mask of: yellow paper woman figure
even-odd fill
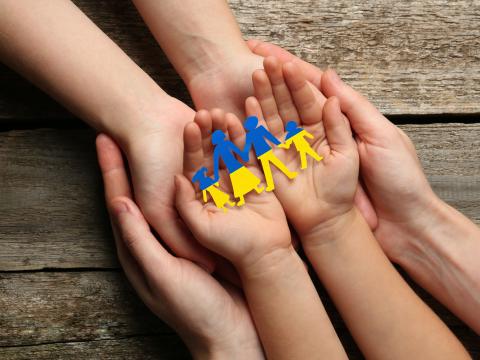
[[[306,138],[314,139],[313,135],[302,128],[298,127],[295,121],[289,121],[286,125],[287,134],[285,140],[283,144],[279,145],[280,148],[289,149],[293,142],[296,149],[300,156],[301,164],[301,169],[307,169],[307,155],[311,156],[315,161],[320,161],[324,158],[316,153],[316,152],[310,145]]]
[[[215,147],[214,148],[213,159],[214,181],[217,182],[219,178],[219,173],[220,159],[224,163],[230,177],[234,196],[238,199],[237,206],[241,206],[245,204],[245,195],[253,190],[260,194],[265,188],[259,186],[262,181],[243,165],[235,158],[234,153],[240,156],[244,161],[248,161],[248,153],[244,155],[241,150],[230,141],[225,138],[225,134],[221,130],[216,130],[212,135],[212,143]]]

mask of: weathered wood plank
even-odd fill
[[[15,347],[0,347],[0,358],[11,360],[43,360],[62,359],[89,360],[93,359],[112,360],[124,359],[137,360],[173,360],[192,359],[183,343],[175,335],[170,336],[139,336],[134,338],[110,340],[98,340],[92,341],[59,343],[27,346]]]
[[[0,271],[52,268],[118,268],[113,241],[103,201],[102,186],[95,155],[93,132],[87,129],[67,130],[40,129],[35,130],[11,131],[0,133],[0,244]],[[427,174],[436,192],[452,205],[480,224],[480,124],[435,124],[431,125],[402,125],[415,142]]]
[[[0,346],[28,345],[37,344],[123,338],[143,334],[171,334],[173,330],[153,316],[138,298],[121,272],[116,271],[82,272],[54,272],[8,273],[0,274],[0,302],[2,310],[0,314]]]
[[[272,41],[300,55],[305,59],[320,66],[335,66],[344,78],[369,97],[387,114],[461,113],[466,114],[479,113],[480,83],[480,4],[477,0],[457,1],[434,0],[401,2],[390,0],[381,2],[370,0],[362,2],[348,1],[332,2],[321,0],[268,0],[264,1],[248,0],[229,0],[246,38],[257,38]],[[181,82],[157,45],[129,0],[74,0],[76,4],[86,13],[144,69],[163,87],[171,94],[185,101],[189,99]],[[6,68],[0,66],[0,119],[28,119],[69,116],[63,109]]]
[[[2,311],[0,315],[0,355],[11,353],[20,356],[25,346],[31,347],[27,351],[38,353],[40,357],[58,353],[63,349],[67,355],[77,350],[85,358],[95,352],[104,353],[112,345],[112,355],[117,353],[139,351],[138,358],[147,358],[153,353],[173,352],[177,350],[182,354],[185,348],[169,328],[148,311],[129,287],[125,278],[121,273],[108,271],[88,271],[86,272],[54,272],[8,273],[0,274],[0,304]],[[470,330],[429,296],[420,290],[421,296],[442,318],[462,340],[472,354],[480,352],[480,338]],[[324,291],[320,288],[320,293],[332,321],[344,344],[352,358],[359,358],[358,350],[336,310]],[[152,345],[152,338],[141,338],[145,335],[155,335],[155,346]],[[122,339],[136,337],[129,342]],[[12,349],[20,345],[22,349]],[[175,346],[170,344],[173,338]],[[68,343],[60,345],[56,343]]]
[[[102,202],[103,192],[101,178],[96,161],[93,131],[85,129],[79,130],[62,130],[14,131],[0,133],[0,218],[0,242],[5,251],[1,250],[0,261],[0,270],[36,269],[47,267],[67,268],[76,267],[98,267],[103,268],[118,267],[115,255],[115,248],[105,208]]]

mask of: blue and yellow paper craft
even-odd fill
[[[284,143],[279,145],[280,148],[289,149],[292,144],[294,145],[296,149],[300,156],[301,164],[301,169],[307,169],[307,155],[311,156],[315,161],[321,161],[324,157],[316,153],[305,138],[314,139],[314,136],[303,128],[299,127],[295,121],[289,121],[286,125],[287,134]]]
[[[219,183],[207,176],[207,167],[203,167],[194,174],[192,181],[194,182],[198,182],[200,189],[202,192],[202,196],[204,203],[208,202],[208,196],[209,194],[217,207],[226,211],[225,205],[228,205],[232,207],[236,204],[230,200],[230,196],[219,189]]]
[[[197,171],[193,177],[192,182],[198,182],[202,193],[203,201],[207,203],[209,194],[217,207],[226,211],[225,205],[234,206],[241,206],[245,204],[245,195],[252,191],[259,194],[265,190],[270,191],[274,190],[275,186],[270,166],[274,165],[286,176],[290,179],[294,179],[299,174],[289,170],[283,162],[276,156],[270,143],[280,148],[287,149],[293,144],[300,156],[301,169],[307,169],[307,154],[317,161],[323,160],[322,156],[318,155],[305,138],[314,139],[313,135],[297,125],[293,120],[286,124],[287,135],[283,144],[262,125],[258,126],[258,118],[252,115],[246,119],[244,125],[246,132],[246,143],[243,151],[226,138],[226,134],[219,130],[214,131],[212,135],[212,142],[214,146],[213,157],[213,169],[214,175],[213,179],[207,176],[207,168],[203,167]],[[250,151],[252,147],[257,158],[261,163],[266,183],[266,189],[260,186],[261,180],[237,159],[238,155],[244,162],[248,162]],[[219,189],[219,182],[220,160],[224,163],[231,182],[234,197],[238,200],[236,204],[230,198],[228,194]]]

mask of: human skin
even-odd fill
[[[259,195],[254,191],[246,196],[246,204],[240,207],[236,206],[225,211],[210,203],[204,204],[199,201],[201,195],[187,178],[191,178],[195,170],[202,167],[211,154],[211,132],[204,129],[227,129],[229,138],[241,150],[245,143],[245,133],[239,119],[233,114],[225,114],[222,110],[215,109],[210,112],[204,111],[198,112],[194,123],[186,125],[184,139],[185,145],[184,176],[176,176],[177,191],[176,202],[178,210],[197,240],[206,247],[230,260],[238,271],[251,313],[266,353],[267,358],[278,359],[309,359],[314,358],[345,359],[346,355],[302,261],[292,246],[289,229],[283,209],[273,193],[265,191]],[[220,171],[220,188],[233,199],[233,194],[229,184],[227,171]],[[253,160],[247,165],[249,170],[256,174],[261,174],[258,164]]]
[[[140,203],[142,212],[167,246],[180,260],[168,262],[177,264],[174,280],[188,284],[198,283],[194,289],[202,288],[205,292],[219,295],[210,302],[222,303],[220,290],[212,290],[212,280],[201,273],[194,263],[210,272],[215,268],[225,269],[228,277],[228,264],[193,240],[179,219],[173,204],[174,192],[173,175],[182,171],[182,140],[183,126],[194,118],[193,110],[167,94],[130,59],[76,7],[70,1],[60,0],[41,2],[32,0],[16,1],[6,0],[0,2],[0,57],[5,63],[25,76],[94,128],[110,134],[121,148],[127,158],[136,198]],[[236,338],[218,336],[218,345],[211,334],[224,333],[232,317],[224,316],[220,328],[211,322],[205,322],[197,332],[189,333],[190,341],[200,348],[213,349],[230,347],[233,351],[237,342]],[[176,301],[184,305],[181,315],[193,317],[200,310],[207,317],[215,318],[217,306],[201,307],[197,301],[188,306],[181,300],[191,297],[177,294],[178,298],[169,298],[166,293],[156,292],[157,300],[162,293],[172,305]],[[167,318],[169,309],[175,317],[175,307],[167,307],[164,313],[156,312]],[[123,262],[126,272],[131,272],[127,266],[135,266],[134,262]],[[132,259],[127,248],[118,249]],[[112,170],[110,176],[117,170]]]
[[[314,66],[305,62],[277,46],[257,41],[249,41],[249,46],[253,52],[263,56],[275,55],[281,62],[293,61],[300,67],[309,80],[327,96],[335,96],[339,98],[342,112],[346,114],[355,133],[360,157],[361,174],[378,217],[378,226],[374,233],[380,245],[390,259],[404,268],[411,277],[466,323],[475,331],[480,334],[480,263],[478,259],[480,252],[480,229],[470,220],[437,197],[428,183],[416,153],[415,148],[408,136],[387,119],[364,97],[342,81],[332,69],[324,73]]]
[[[185,342],[195,359],[264,359],[263,351],[243,295],[237,288],[225,282],[220,281],[191,261],[171,255],[153,235],[143,215],[132,199],[132,192],[120,149],[110,137],[101,133],[96,140],[98,159],[104,183],[106,204],[113,226],[118,256],[127,277],[143,301],[153,312],[176,330]]]
[[[187,86],[197,110],[204,109],[210,110],[215,107],[234,113],[242,118],[244,114],[244,99],[253,94],[251,75],[254,70],[262,67],[263,60],[261,56],[253,54],[245,43],[235,18],[226,0],[185,0],[180,2],[176,0],[132,0],[156,39]]]
[[[397,272],[379,246],[366,222],[354,206],[354,197],[357,185],[359,168],[359,158],[348,120],[341,111],[339,101],[335,96],[325,101],[314,94],[319,91],[309,84],[300,67],[288,62],[283,65],[274,58],[266,58],[264,64],[265,71],[257,71],[253,78],[255,92],[267,125],[274,125],[280,139],[285,137],[283,126],[289,120],[299,121],[299,125],[315,136],[310,146],[325,158],[318,163],[309,158],[307,169],[303,169],[293,183],[277,189],[275,193],[299,236],[305,252],[365,356],[374,359],[403,359],[412,357],[443,359],[470,359],[468,353],[445,325],[418,297]],[[293,149],[284,153],[290,167],[299,162],[297,151]],[[299,199],[301,199],[301,211],[299,211]]]

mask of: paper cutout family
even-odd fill
[[[250,116],[244,121],[244,127],[246,131],[246,143],[244,149],[240,149],[227,139],[225,134],[220,130],[213,131],[212,142],[214,146],[213,158],[214,162],[213,166],[214,178],[207,177],[207,167],[201,167],[192,178],[193,183],[198,182],[204,202],[208,201],[209,194],[217,208],[226,210],[224,205],[235,206],[235,202],[230,199],[230,195],[219,189],[219,171],[220,159],[224,163],[231,182],[234,197],[238,199],[237,206],[245,205],[245,195],[252,190],[259,194],[263,191],[273,191],[275,186],[270,166],[274,165],[286,176],[290,179],[294,179],[299,174],[289,170],[285,165],[275,154],[269,142],[280,148],[287,149],[293,144],[299,154],[301,163],[301,169],[307,169],[307,155],[311,156],[314,160],[319,161],[323,159],[310,145],[306,138],[313,139],[313,135],[297,125],[293,120],[286,124],[287,135],[283,144],[263,126],[258,126],[258,117]],[[236,153],[244,162],[248,162],[250,151],[252,147],[256,156],[262,167],[266,183],[266,188],[260,187],[261,180],[237,159]]]

